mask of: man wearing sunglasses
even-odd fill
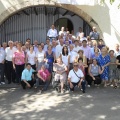
[[[70,91],[74,92],[72,91],[74,91],[74,87],[77,86],[80,88],[81,88],[82,92],[85,93],[85,85],[86,83],[84,79],[84,75],[82,71],[78,68],[78,63],[75,62],[73,65],[73,69],[71,70],[70,71],[68,76],[68,80],[70,87]]]

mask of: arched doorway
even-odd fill
[[[74,31],[74,27],[72,22],[70,22],[72,21],[67,18],[60,18],[56,20],[54,24],[55,24],[56,28],[58,28],[59,31],[62,29],[60,28],[64,26],[66,31],[67,28],[69,32],[70,30],[70,34],[73,29]]]

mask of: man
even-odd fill
[[[49,37],[50,41],[51,43],[52,41],[52,39],[57,37],[58,36],[57,31],[55,28],[54,24],[52,24],[51,29],[48,30],[47,36]]]
[[[33,86],[35,82],[33,80],[33,72],[35,72],[35,70],[33,70],[30,63],[27,63],[26,66],[27,67],[23,70],[21,78],[21,84],[24,90],[25,88],[26,90],[26,86],[29,88],[33,87]]]
[[[89,61],[91,58],[91,50],[89,46],[87,44],[87,39],[85,37],[81,39],[82,41],[82,46],[79,48],[84,51],[84,54]]]
[[[5,50],[7,46],[7,43],[5,42],[3,42],[2,45],[3,50]]]
[[[51,45],[50,42],[50,40],[48,39],[46,39],[46,44],[44,46],[44,52],[46,52],[49,45]]]
[[[61,37],[59,40],[60,44],[56,46],[56,60],[59,56],[60,58],[60,54],[62,51],[62,49],[64,45],[64,41]]]
[[[79,32],[76,33],[76,37],[78,38],[79,36],[80,39],[84,37],[84,32],[83,32],[81,27],[79,27]]]
[[[73,51],[75,51],[77,54],[80,49],[79,44],[79,40],[76,39],[74,42],[74,46]]]
[[[89,34],[91,40],[95,40],[98,41],[100,36],[99,35],[99,34],[96,29],[96,27],[93,27],[92,30],[94,31],[90,32],[90,36]]]
[[[59,35],[64,34],[62,35],[66,36],[66,32],[64,28],[65,27],[61,27],[61,31],[59,31]]]
[[[14,53],[17,49],[13,47],[13,41],[9,41],[8,44],[10,46],[5,49],[6,58],[6,62],[7,66],[6,64],[7,68],[7,74],[8,84],[12,83],[11,82],[15,83],[15,71],[13,67],[12,58]]]
[[[56,49],[57,43],[55,39],[53,39],[52,42],[52,50],[56,55]]]
[[[73,69],[71,70],[70,71],[68,76],[68,80],[70,87],[70,89],[73,93],[74,89],[75,86],[81,87],[82,84],[82,92],[85,93],[85,86],[86,82],[85,82],[83,73],[78,67],[78,63],[75,62],[73,65]]]
[[[38,41],[36,40],[35,39],[34,43],[33,47],[34,45],[34,51],[37,52],[38,50]]]
[[[0,44],[0,85],[3,84],[5,84],[4,75],[5,61],[5,52],[2,48]]]
[[[118,57],[116,56],[120,55],[120,53],[119,44],[116,44],[115,47],[115,56]]]
[[[75,61],[78,55],[78,53],[73,50],[74,48],[74,47],[71,43],[69,49],[70,49],[69,53],[68,62],[69,66],[69,70],[73,69],[73,64]]]
[[[101,50],[104,46],[105,48],[104,42],[101,38],[98,43],[98,48]]]

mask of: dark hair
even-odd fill
[[[30,65],[31,67],[31,64],[30,63],[26,63],[26,67]]]
[[[114,53],[114,50],[110,50],[109,53],[112,52]]]
[[[93,58],[92,60],[92,64],[95,59],[96,61],[98,66],[98,62],[97,59]]]
[[[83,59],[84,58],[80,57],[78,58],[78,62],[81,60],[83,63]]]
[[[62,53],[65,57],[66,53],[68,56],[68,47],[66,46],[65,45],[62,49]],[[64,48],[67,48],[67,50],[65,54]]]

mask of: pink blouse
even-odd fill
[[[16,52],[18,51],[14,52],[13,57],[15,61],[15,62],[16,65],[20,65],[25,64],[25,56],[24,52],[20,53],[22,52]]]
[[[45,80],[47,80],[47,79],[50,75],[49,71],[46,69],[43,71],[44,70],[39,70],[38,72],[41,77]]]

